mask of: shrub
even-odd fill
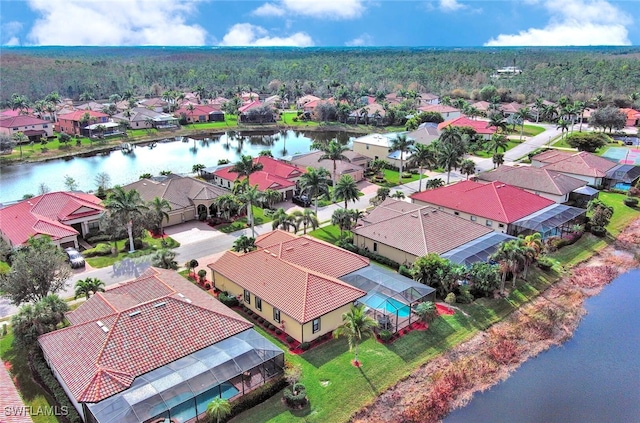
[[[86,238],[86,241],[91,244],[96,244],[102,242],[108,242],[112,239],[110,235],[102,234],[96,234],[90,236]]]
[[[286,339],[286,342],[290,344],[294,342],[294,338],[289,335],[287,335],[285,339]]]
[[[39,351],[33,355],[31,361],[31,366],[33,370],[35,370],[39,378],[47,389],[55,399],[58,404],[67,408],[68,412],[66,419],[72,423],[81,423],[82,421],[75,408],[70,402],[66,394],[53,374],[46,363],[42,355]]]
[[[110,255],[111,253],[111,245],[107,243],[100,243],[93,248],[84,251],[83,254],[86,257],[90,257]]]
[[[205,289],[207,290],[211,289],[211,285],[209,283],[205,283],[204,286]]]
[[[306,351],[310,348],[310,343],[308,342],[304,342],[300,344],[299,347],[301,350]]]
[[[456,301],[456,295],[452,292],[448,294],[447,295],[444,301],[448,304],[454,304]]]
[[[605,228],[601,226],[592,226],[590,230],[592,234],[599,237],[603,237],[607,232],[606,228]]]
[[[286,403],[289,407],[296,408],[300,408],[307,404],[306,390],[305,386],[298,382],[295,386],[295,392],[291,386],[284,389],[283,394]]]
[[[474,301],[474,297],[471,293],[468,286],[460,286],[458,295],[456,298],[456,302],[464,304],[469,304]]]
[[[282,330],[278,329],[275,329],[275,331],[276,335],[280,335],[282,334]]]
[[[282,377],[278,377],[277,379],[270,381],[250,392],[244,395],[231,403],[231,412],[228,418],[235,416],[266,401],[284,388],[287,384],[286,380]]]
[[[234,296],[230,295],[226,292],[221,292],[219,295],[218,299],[225,305],[229,307],[233,307],[238,305],[239,303],[238,299]]]
[[[400,265],[398,271],[398,273],[405,277],[412,278],[411,269],[404,265]]]
[[[265,328],[269,328],[270,324],[269,322],[265,320],[263,323],[262,323]]]
[[[638,198],[627,196],[624,200],[624,204],[629,207],[634,207],[638,206],[639,201]]]
[[[381,330],[378,335],[380,339],[384,342],[388,342],[393,336],[393,335],[391,332],[391,331],[384,329],[386,330]]]
[[[262,324],[264,322],[264,318],[260,317],[257,319],[258,323]]]
[[[538,267],[543,270],[547,271],[551,269],[553,265],[553,261],[549,258],[544,256],[538,258],[537,263]]]
[[[275,325],[271,324],[269,324],[269,329],[273,331],[274,329],[275,331]]]

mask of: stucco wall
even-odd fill
[[[370,251],[381,255],[395,261],[400,264],[412,264],[417,258],[417,256],[413,255],[394,247],[390,246],[379,241],[375,241],[371,239],[358,234],[354,234],[354,243],[359,247],[366,248]],[[378,245],[374,249],[374,243]]]
[[[506,222],[496,221],[494,220],[490,222],[492,224],[487,224],[487,218],[482,216],[474,215],[460,211],[455,210],[444,207],[438,205],[425,202],[413,199],[412,202],[416,204],[422,205],[426,205],[431,206],[439,210],[441,210],[450,214],[454,214],[467,220],[473,221],[477,223],[485,226],[491,229],[496,232],[507,233],[508,229],[508,225]],[[500,225],[504,225],[501,228]]]

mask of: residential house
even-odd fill
[[[298,109],[301,109],[309,102],[321,100],[319,97],[312,95],[306,95],[301,97],[296,101],[296,105]]]
[[[399,152],[391,150],[391,146],[398,133],[390,133],[382,134],[374,133],[357,138],[352,141],[352,150],[357,153],[373,159],[380,159],[385,160],[395,167],[399,167],[400,163],[399,156]],[[404,164],[411,156],[411,152],[404,152],[403,155]]]
[[[157,197],[168,201],[172,209],[166,212],[170,217],[162,224],[166,227],[196,219],[203,219],[217,216],[215,201],[217,197],[228,193],[228,191],[218,186],[193,178],[171,174],[166,176],[160,176],[149,179],[141,179],[122,187],[126,191],[136,189],[145,202],[153,201]]]
[[[275,326],[280,328],[299,342],[310,342],[342,325],[342,314],[348,311],[355,301],[367,293],[337,278],[369,265],[368,259],[308,236],[298,237],[279,230],[261,236],[256,240],[257,250],[243,254],[228,251],[208,266],[212,271],[212,279],[216,287],[238,297],[243,304]]]
[[[539,168],[531,166],[507,166],[505,165],[491,171],[481,173],[477,175],[476,180],[481,183],[492,182],[496,181],[505,183],[525,190],[532,193],[552,200],[557,203],[564,203],[568,201],[572,192],[587,185],[585,181],[562,173],[544,168]]]
[[[622,108],[619,110],[625,114],[627,118],[625,126],[630,127],[639,126],[640,124],[640,111],[629,108]]]
[[[259,110],[257,109],[262,109],[266,106],[259,100],[255,100],[245,104],[238,109],[238,114],[240,122],[256,123],[254,122],[265,123],[274,122],[276,119],[275,115],[270,107],[268,107],[269,111],[265,113],[259,113],[253,114]]]
[[[505,118],[509,118],[512,117],[521,110],[524,106],[516,102],[512,102],[508,103],[505,103],[500,105],[500,110]]]
[[[24,134],[28,138],[29,142],[34,141],[39,141],[42,137],[49,138],[53,137],[53,123],[50,121],[41,119],[34,116],[28,115],[4,116],[0,116],[0,133],[4,134],[11,137],[20,132]]]
[[[159,113],[170,107],[169,106],[170,104],[166,101],[160,98],[150,98],[139,101],[139,105],[141,106],[155,111]]]
[[[364,172],[371,158],[349,150],[343,153],[350,161],[336,161],[336,175],[338,179],[344,175],[351,175],[356,181],[360,181],[364,179]],[[324,168],[331,174],[333,173],[333,161],[328,159],[320,160],[320,158],[324,153],[320,151],[299,154],[281,159],[299,168],[305,169],[309,167],[317,169]]]
[[[431,144],[434,141],[439,138],[438,124],[430,122],[426,122],[419,125],[419,127],[415,130],[407,133],[407,137],[413,139],[417,143],[427,145]]]
[[[99,220],[103,214],[104,208],[101,204],[102,200],[93,195],[80,192],[52,192],[27,199],[0,209],[0,235],[11,247],[24,246],[31,237],[50,236],[54,244],[62,247],[73,247],[78,248],[78,235],[85,236],[91,231],[97,231],[99,227]]]
[[[495,231],[515,236],[515,227],[511,226],[516,221],[553,204],[554,201],[501,182],[492,182],[484,184],[472,181],[463,181],[436,189],[424,191],[411,195],[412,202],[421,205],[427,205],[488,227]]]
[[[88,136],[92,135],[87,128],[89,126],[95,124],[104,124],[109,122],[109,115],[101,112],[90,110],[77,110],[69,113],[58,115],[58,120],[55,125],[56,132],[64,132],[70,135],[81,135]],[[89,120],[84,120],[86,116]]]
[[[424,112],[431,112],[438,113],[442,116],[445,121],[454,119],[458,118],[462,116],[462,114],[460,110],[451,106],[448,106],[440,104],[429,104],[424,106],[420,106],[417,111]]]
[[[553,150],[548,150],[532,157],[532,165],[536,167],[543,167],[549,170],[557,171],[566,175],[586,181],[588,185],[595,187],[599,187],[603,186],[607,172],[618,164],[613,161],[584,151],[575,153],[565,151]]]
[[[111,118],[116,122],[127,122],[130,128],[135,129],[148,129],[152,128],[161,129],[173,129],[178,127],[178,118],[175,117],[169,114],[159,112],[143,107],[136,107],[117,114]]]
[[[209,403],[219,397],[230,400],[240,397],[282,373],[284,365],[283,351],[253,329],[252,324],[173,270],[150,268],[137,278],[95,294],[75,310],[66,314],[69,326],[40,336],[38,340],[47,364],[83,420],[92,423],[183,422],[203,416]]]
[[[445,121],[437,125],[440,132],[447,126],[460,127],[468,127],[474,130],[481,138],[486,140],[490,139],[492,135],[496,132],[497,128],[494,126],[488,126],[488,123],[485,121],[477,120],[473,120],[465,116],[462,116],[455,119]]]
[[[479,111],[484,115],[486,116],[490,114],[491,108],[491,103],[490,103],[486,101],[478,101],[476,102],[471,104],[471,106]]]
[[[382,125],[383,121],[386,116],[386,112],[383,106],[379,104],[375,103],[371,103],[361,107],[357,108],[349,114],[349,122],[358,123],[378,125]]]
[[[389,198],[365,215],[359,222],[359,226],[353,229],[354,245],[381,255],[406,266],[411,266],[416,259],[430,253],[442,254],[493,232],[492,228],[449,213],[444,212],[433,207],[410,203]]]
[[[299,177],[306,171],[304,169],[267,156],[260,156],[253,159],[254,163],[259,163],[263,166],[262,170],[254,172],[249,176],[249,185],[258,185],[259,191],[265,191],[268,189],[279,191],[282,195],[284,200],[289,200],[293,197]],[[212,180],[213,183],[227,189],[231,189],[234,183],[238,178],[238,174],[232,171],[233,164],[204,169],[203,173],[205,178]]]
[[[93,101],[89,101],[89,102],[77,105],[75,108],[77,110],[90,111],[88,110],[97,111],[102,111],[103,109],[106,105],[104,104]]]
[[[435,105],[439,104],[439,96],[436,95],[431,93],[420,93],[419,97],[420,99],[420,103],[422,106],[429,105]]]
[[[242,92],[239,96],[243,102],[244,103],[250,103],[260,99],[260,97],[258,93],[252,92]]]
[[[224,121],[224,114],[219,107],[209,104],[208,105],[202,104],[190,104],[192,105],[182,106],[174,112],[174,116],[179,119],[184,118],[187,123],[203,122],[220,121]]]

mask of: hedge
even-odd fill
[[[37,374],[60,407],[67,407],[68,415],[59,417],[71,423],[82,423],[82,421],[74,406],[72,405],[65,392],[49,368],[40,350],[32,354],[30,362],[32,368]]]
[[[366,257],[377,262],[397,270],[400,268],[400,264],[397,262],[374,252],[356,246],[352,244],[344,244],[340,246],[350,251]]]
[[[225,292],[221,292],[218,298],[220,302],[229,307],[233,307],[238,305],[239,303],[238,299],[234,296],[233,295],[229,295]]]
[[[266,383],[231,403],[231,414],[223,421],[227,421],[241,413],[264,402],[273,396],[287,386],[287,382],[283,376],[279,377]]]

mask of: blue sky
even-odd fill
[[[387,0],[272,0],[268,1],[172,0],[0,0],[0,41],[2,45],[154,45],[305,46],[425,46],[630,45],[640,45],[640,0],[473,0],[419,0],[409,1]]]

